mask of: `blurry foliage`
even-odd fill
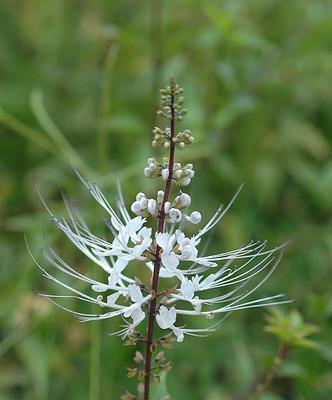
[[[130,200],[139,189],[152,193],[157,188],[143,177],[142,170],[146,158],[152,154],[150,146],[151,130],[155,122],[156,90],[173,72],[184,88],[189,112],[183,127],[191,128],[196,139],[193,148],[177,155],[195,164],[197,175],[191,187],[197,209],[201,208],[209,217],[221,201],[226,202],[242,181],[246,183],[244,191],[211,240],[211,247],[229,249],[250,239],[267,239],[276,244],[295,234],[283,263],[262,290],[262,294],[282,291],[292,298],[305,320],[320,327],[317,351],[299,349],[283,367],[283,384],[270,389],[263,399],[330,399],[332,394],[332,307],[331,284],[332,236],[331,222],[332,174],[332,92],[330,86],[332,63],[332,3],[324,0],[247,0],[128,1],[4,0],[0,2],[0,214],[0,319],[0,399],[118,399],[127,387],[126,368],[132,355],[132,347],[122,347],[118,339],[105,335],[115,328],[106,320],[95,331],[89,324],[80,324],[64,312],[43,303],[35,292],[55,292],[59,290],[40,276],[27,252],[24,241],[25,233],[34,252],[47,242],[59,250],[66,261],[87,272],[91,267],[52,227],[35,193],[33,183],[35,178],[54,211],[63,212],[58,189],[60,185],[73,197],[97,232],[103,233],[102,214],[83,191],[68,164],[97,179],[112,199],[116,178],[121,177],[125,196]],[[203,340],[189,338],[171,350],[174,369],[168,376],[169,392],[176,400],[222,400],[253,382],[259,365],[267,365],[275,346],[274,340],[263,332],[262,311],[252,309],[234,314],[224,322],[219,332]]]
[[[319,346],[313,340],[306,338],[316,333],[320,330],[316,325],[304,322],[301,314],[294,310],[287,315],[277,309],[273,309],[266,318],[265,331],[273,334],[278,337],[280,341],[289,347],[317,348]]]

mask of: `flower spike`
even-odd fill
[[[130,375],[139,375],[144,381],[144,400],[149,400],[150,384],[153,368],[152,352],[159,345],[167,345],[174,339],[181,343],[186,336],[205,336],[215,331],[233,311],[287,303],[279,294],[254,299],[250,298],[265,282],[278,266],[287,243],[268,249],[266,241],[251,241],[237,249],[223,250],[215,254],[206,255],[210,234],[229,210],[242,189],[243,183],[226,206],[221,205],[208,221],[200,227],[204,215],[192,208],[193,201],[190,195],[180,190],[190,184],[195,175],[194,167],[190,162],[184,165],[176,161],[176,149],[183,149],[193,143],[194,137],[189,129],[176,131],[176,123],[185,117],[183,90],[172,77],[169,85],[161,91],[161,107],[157,114],[169,121],[169,126],[162,128],[154,127],[152,146],[166,149],[168,156],[158,160],[152,156],[148,161],[143,174],[149,178],[158,179],[163,188],[152,196],[139,191],[127,209],[119,180],[117,184],[117,198],[114,203],[109,201],[96,182],[85,179],[76,171],[78,177],[94,199],[107,213],[106,225],[112,236],[111,240],[93,233],[84,219],[71,204],[66,195],[61,193],[68,217],[58,217],[52,212],[37,187],[37,192],[53,223],[82,254],[103,270],[103,277],[98,281],[84,274],[64,260],[49,246],[41,250],[46,266],[41,265],[33,255],[27,243],[28,251],[44,276],[70,293],[62,295],[42,294],[48,300],[74,315],[83,322],[120,317],[124,322],[115,333],[129,344],[144,343],[146,347],[145,357],[140,353],[139,361],[144,363],[144,371],[130,368]],[[69,298],[99,306],[102,312],[88,314],[73,310],[61,304]],[[190,328],[190,317],[211,318],[223,313],[225,315],[210,327]],[[142,265],[150,274],[150,280],[135,276],[131,267],[133,263]],[[189,237],[185,229],[189,222],[197,229],[195,234]],[[85,284],[87,290],[75,288],[75,281]],[[156,340],[155,329],[160,329],[163,336]],[[165,289],[160,291],[159,286],[163,279]]]

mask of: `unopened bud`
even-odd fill
[[[171,208],[169,211],[169,218],[170,218],[172,222],[177,223],[175,222],[180,222],[182,219],[182,215],[181,211],[175,208]]]
[[[195,211],[191,213],[190,218],[191,222],[194,224],[198,224],[201,220],[201,213],[197,211]]]
[[[132,203],[131,207],[131,211],[136,214],[140,213],[141,211],[141,209],[139,201],[136,201]]]
[[[146,197],[144,193],[143,192],[139,192],[136,196],[136,200],[139,201],[143,198],[145,198]]]
[[[182,207],[189,207],[191,203],[191,198],[188,194],[184,193],[183,192],[180,196],[180,202]]]
[[[164,191],[160,190],[159,190],[157,194],[157,199],[158,203],[162,203],[164,196]]]
[[[167,180],[169,176],[169,170],[167,169],[163,169],[161,172],[162,178],[163,180]]]
[[[173,177],[176,179],[180,178],[183,172],[180,168],[179,170],[177,170],[173,171]]]
[[[144,174],[146,177],[150,177],[151,176],[151,172],[149,168],[150,167],[146,167],[145,169],[144,167]]]
[[[146,197],[142,197],[139,202],[141,210],[146,209],[147,207],[148,201]]]
[[[191,180],[189,177],[186,177],[182,179],[180,183],[182,186],[188,186],[190,184]]]
[[[171,203],[168,201],[167,201],[164,206],[164,210],[165,214],[169,214],[168,213],[171,207]]]
[[[195,174],[194,170],[189,170],[187,171],[187,175],[189,178],[193,178]]]
[[[156,215],[157,205],[157,203],[155,199],[149,199],[148,202],[147,206],[148,212],[152,215]]]

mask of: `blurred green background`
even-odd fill
[[[55,230],[36,195],[34,178],[51,207],[61,214],[65,211],[59,195],[59,188],[65,189],[99,233],[105,230],[102,220],[105,215],[89,197],[69,167],[69,163],[88,176],[96,178],[111,199],[116,178],[120,177],[128,204],[139,190],[153,195],[159,186],[143,177],[142,171],[147,157],[156,153],[150,147],[152,127],[157,123],[158,88],[166,84],[172,72],[184,89],[189,113],[180,127],[193,129],[195,144],[178,155],[183,160],[195,163],[196,176],[191,186],[195,209],[201,209],[207,220],[221,201],[226,202],[243,181],[245,187],[233,208],[217,228],[211,250],[233,248],[250,239],[267,239],[275,245],[295,235],[279,268],[259,292],[263,295],[282,292],[295,302],[282,308],[287,312],[297,308],[306,320],[320,326],[320,332],[314,338],[319,345],[317,349],[296,349],[291,352],[274,383],[262,398],[266,400],[293,399],[332,399],[332,298],[331,294],[332,220],[332,94],[331,83],[332,61],[332,2],[322,0],[246,0],[203,1],[55,0],[2,0],[0,4],[0,213],[0,399],[52,399],[91,400],[118,399],[126,387],[131,390],[135,383],[126,379],[126,365],[131,366],[134,348],[122,346],[120,339],[105,335],[116,328],[118,321],[89,324],[78,323],[73,317],[37,296],[37,292],[65,293],[43,278],[28,254],[24,241],[25,234],[35,255],[44,243],[52,244],[66,260],[82,271],[99,272]],[[223,324],[219,332],[206,339],[188,338],[167,352],[175,367],[168,377],[169,394],[176,400],[223,400],[248,387],[271,363],[278,345],[277,339],[263,331],[265,309],[252,309],[235,313]]]

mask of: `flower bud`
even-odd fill
[[[167,180],[169,176],[169,170],[167,169],[163,169],[161,172],[162,178],[163,180]]]
[[[184,193],[183,192],[180,196],[180,202],[182,207],[189,207],[191,203],[191,198],[188,194]]]
[[[147,207],[148,201],[146,197],[142,197],[139,201],[139,203],[141,210],[146,209]]]
[[[201,220],[201,213],[197,211],[195,211],[191,213],[190,217],[190,221],[194,224],[198,224]]]
[[[182,186],[188,186],[190,184],[191,180],[189,177],[186,177],[182,179],[180,183]]]
[[[151,172],[149,168],[150,167],[146,167],[145,169],[144,167],[144,174],[146,177],[150,177],[151,176]]]
[[[146,196],[143,192],[139,192],[136,196],[136,200],[139,201],[143,198],[147,197]]]
[[[182,214],[181,211],[175,208],[171,208],[169,211],[168,215],[172,222],[177,223],[175,222],[180,222],[182,218]]]
[[[180,178],[182,174],[183,171],[180,169],[178,170],[173,171],[173,177],[176,179]]]
[[[157,194],[157,199],[158,203],[162,203],[164,196],[164,191],[160,190],[159,190]]]
[[[148,212],[152,215],[156,215],[157,207],[157,203],[155,199],[149,199],[148,202],[147,206]]]
[[[164,206],[164,210],[165,214],[169,214],[168,213],[171,207],[171,203],[168,201],[167,201]]]
[[[195,173],[194,170],[188,170],[187,172],[187,176],[190,178],[193,178]]]
[[[131,211],[136,214],[139,214],[141,211],[141,209],[139,201],[136,201],[132,203],[131,207]]]

